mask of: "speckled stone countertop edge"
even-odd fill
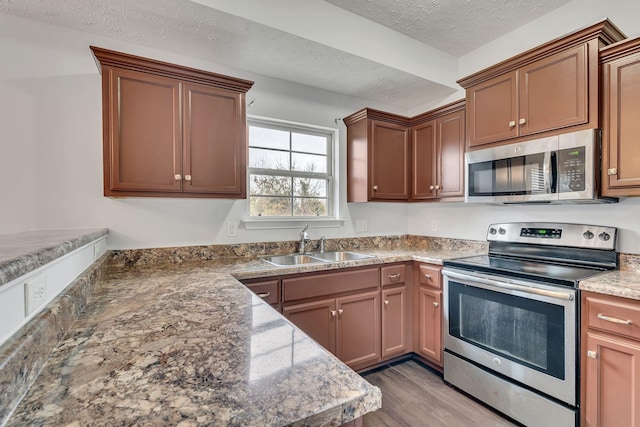
[[[586,291],[636,300],[640,300],[640,272],[627,270],[617,270],[595,276],[579,283],[579,289]]]
[[[4,285],[81,247],[108,234],[108,228],[97,228],[95,229],[61,230],[44,230],[0,235],[0,288]]]

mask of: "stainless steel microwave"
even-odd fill
[[[465,203],[578,203],[617,202],[617,198],[601,198],[599,194],[601,131],[595,128],[528,141],[465,153]]]

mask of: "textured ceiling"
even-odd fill
[[[571,0],[325,0],[330,3],[420,41],[458,57],[479,47],[510,31],[515,29],[569,2]]]
[[[391,61],[379,60],[375,53],[359,53],[340,49],[340,44],[327,44],[320,40],[280,28],[271,21],[266,25],[237,12],[233,14],[203,5],[203,0],[0,0],[0,12],[109,37],[230,66],[260,74],[409,109],[443,97],[455,90],[452,86],[396,65]],[[349,12],[363,15],[372,35],[385,26],[419,41],[421,45],[435,51],[430,45],[456,57],[562,4],[568,0],[463,1],[413,0],[329,0],[335,7],[319,0],[296,0],[296,12],[308,15],[310,8],[320,5],[325,13],[336,13],[336,19],[362,19]],[[252,4],[265,6],[264,0],[241,0],[244,6]],[[341,34],[351,38],[357,34]],[[288,0],[279,0],[280,6]]]

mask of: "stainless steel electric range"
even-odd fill
[[[515,420],[529,426],[576,426],[578,421],[579,389],[578,383],[579,365],[579,281],[608,270],[617,269],[616,228],[590,225],[554,223],[504,223],[491,225],[488,230],[489,254],[444,261],[444,380],[491,406]]]

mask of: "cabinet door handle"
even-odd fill
[[[519,124],[522,125],[526,124],[526,122],[527,122],[525,118],[521,118],[520,120],[519,118]]]
[[[271,294],[270,292],[267,292],[263,293],[258,293],[257,296],[261,298],[266,298],[270,296]]]
[[[602,314],[598,314],[597,317],[599,319],[613,323],[620,324],[628,325],[632,325],[632,321],[630,320],[625,320],[612,317]]]
[[[430,190],[434,190],[435,186],[434,188],[434,185],[430,185]]]
[[[175,174],[174,176],[174,180],[177,181],[181,181],[182,179],[182,178],[181,174]]]
[[[378,186],[376,185],[374,185],[373,188],[374,191],[377,191],[378,190]]]
[[[609,176],[616,175],[617,175],[617,169],[615,168],[612,168],[608,169],[607,173]]]
[[[433,302],[433,306],[437,308],[439,305],[439,303],[437,302]]]
[[[439,185],[435,185],[435,189],[437,190],[441,189],[441,186]]]
[[[337,315],[337,311],[335,310],[331,310],[331,314],[333,318],[334,317]]]
[[[185,181],[190,181],[192,180],[192,176],[190,175],[185,175]]]
[[[510,121],[509,123],[509,127],[514,127],[516,126],[516,122],[514,121]]]
[[[342,314],[344,310],[342,309],[338,309],[338,314]]]
[[[397,274],[389,274],[388,277],[391,281],[394,281],[400,278],[401,274],[399,273],[395,273]]]
[[[596,359],[597,357],[597,353],[596,351],[588,350],[587,353],[587,357],[592,359]]]
[[[383,304],[386,306],[390,303],[388,302],[390,301],[386,300],[382,302],[384,303]]]

